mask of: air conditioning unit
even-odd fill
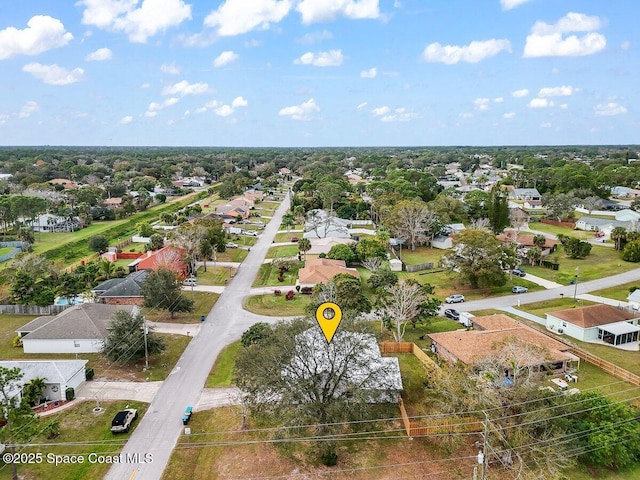
[[[558,331],[559,334],[562,334],[563,333],[563,329],[561,328],[559,328]]]

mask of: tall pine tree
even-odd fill
[[[509,217],[508,202],[507,195],[499,187],[494,186],[491,191],[488,209],[490,226],[493,233],[496,234],[502,233],[506,227],[510,225]]]

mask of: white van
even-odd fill
[[[196,286],[198,285],[197,280],[195,277],[189,277],[185,279],[183,283],[184,286]]]
[[[473,321],[472,319],[476,316],[468,312],[459,312],[459,323],[460,323],[466,327],[472,327],[473,325]]]

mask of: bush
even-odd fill
[[[75,392],[73,388],[71,387],[70,387],[65,390],[65,397],[67,401],[73,400],[75,397]]]
[[[87,368],[85,371],[85,376],[87,381],[92,380],[94,377],[95,373],[93,368]]]
[[[278,289],[275,289],[277,290],[273,290],[275,291],[273,292],[275,296],[280,296],[282,295],[282,291]]]
[[[313,287],[302,287],[300,291],[301,294],[310,295],[313,293]]]
[[[634,291],[639,289],[640,287],[636,286],[633,286],[629,288],[629,293],[633,293]]]
[[[295,294],[296,293],[292,290],[291,290],[289,291],[288,291],[285,297],[286,300],[292,300],[294,298]]]
[[[13,340],[12,343],[13,347],[17,348],[22,347],[22,340],[20,336],[18,335],[16,335]]]

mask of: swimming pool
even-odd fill
[[[55,300],[54,305],[64,306],[69,305],[78,305],[82,303],[83,303],[83,298],[79,295],[75,295],[77,296],[67,297],[57,297]]]

